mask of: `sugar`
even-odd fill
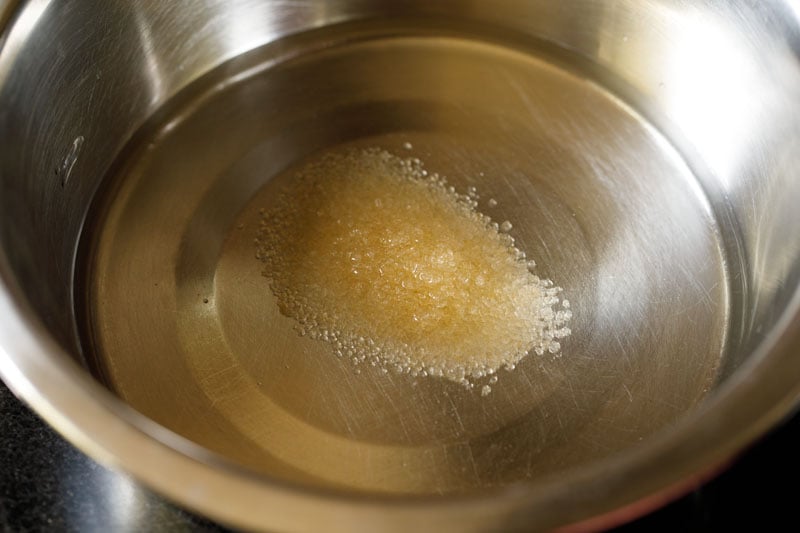
[[[490,375],[494,385],[498,368],[513,369],[529,352],[557,354],[562,348],[557,340],[569,334],[566,322],[572,317],[568,302],[556,313],[561,289],[531,273],[535,263],[528,259],[506,232],[512,228],[511,222],[496,223],[476,210],[478,193],[474,186],[462,195],[441,176],[427,170],[418,158],[403,159],[378,148],[330,152],[300,168],[275,208],[262,212],[256,252],[282,313],[297,320],[302,335],[331,344],[336,355],[345,355],[356,367],[367,361],[379,368],[418,377],[441,377],[473,389],[474,382]],[[482,386],[481,395],[490,394],[492,387]]]

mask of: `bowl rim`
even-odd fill
[[[465,531],[524,524],[526,528],[575,530],[600,529],[631,520],[678,497],[718,472],[744,449],[794,411],[800,401],[800,287],[795,290],[784,313],[747,360],[710,395],[675,424],[646,439],[640,446],[586,465],[536,480],[472,494],[437,497],[376,495],[307,487],[258,475],[195,444],[138,413],[95,380],[51,336],[17,284],[4,251],[0,254],[0,376],[10,390],[72,444],[104,465],[123,472],[172,501],[225,524],[250,529],[271,529],[351,531],[355,529]],[[23,0],[0,0],[0,49],[6,46],[6,29]]]

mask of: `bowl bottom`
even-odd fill
[[[121,157],[97,202],[84,239],[85,348],[102,380],[133,407],[168,428],[259,473],[304,484],[389,493],[438,494],[476,490],[549,475],[629,449],[669,425],[703,399],[715,383],[723,355],[729,311],[726,258],[712,210],[684,160],[657,130],[602,86],[542,53],[453,36],[408,34],[346,39],[319,48],[309,39],[277,62],[274,47],[250,54],[248,67],[218,69],[172,103]],[[445,379],[388,372],[334,356],[328,344],[297,335],[294,321],[280,313],[255,251],[261,210],[270,207],[299,166],[328,152],[376,146],[400,157],[416,157],[462,192],[474,186],[480,196],[478,210],[498,221],[512,221],[516,245],[537,263],[536,273],[562,286],[574,314],[559,356],[530,354],[513,370],[502,370],[487,397]]]

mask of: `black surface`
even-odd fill
[[[188,531],[217,532],[225,529],[174,506],[128,479],[99,465],[69,444],[12,395],[0,381],[0,531],[18,532],[35,531],[115,532],[120,531]],[[764,530],[767,524],[781,524],[780,530],[793,531],[799,529],[800,493],[796,483],[800,470],[800,416],[796,416],[746,453],[725,473],[681,500],[617,530],[626,533],[645,531],[720,531],[751,529]]]

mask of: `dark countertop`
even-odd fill
[[[217,532],[225,530],[211,522],[178,508],[121,475],[99,465],[69,444],[23,404],[0,382],[0,532],[46,531],[114,532],[119,531],[188,531]],[[716,479],[667,507],[618,529],[626,533],[642,531],[708,531],[741,529],[743,525],[779,521],[791,529],[797,529],[798,515],[795,509],[800,503],[800,494],[795,483],[800,473],[800,416],[795,416],[741,457],[735,465]]]

